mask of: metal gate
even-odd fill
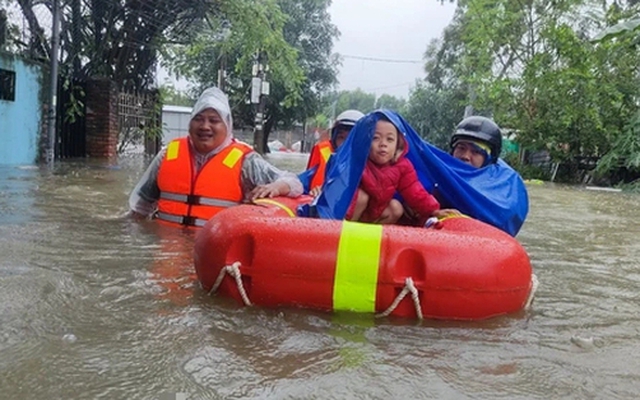
[[[118,114],[119,130],[118,153],[122,153],[126,151],[136,152],[143,148],[146,154],[155,154],[159,151],[161,143],[161,105],[159,101],[159,95],[157,91],[146,91],[141,93],[127,92],[120,92],[118,100]]]

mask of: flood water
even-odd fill
[[[640,391],[640,227],[636,213],[640,206],[640,195],[595,191],[546,183],[529,185],[531,212],[518,238],[528,251],[540,285],[531,311],[479,322],[373,320],[370,316],[322,313],[296,309],[274,310],[242,307],[231,300],[206,296],[195,283],[191,255],[195,232],[125,219],[128,195],[147,163],[142,157],[131,156],[111,165],[97,161],[59,162],[54,170],[0,166],[0,399],[327,399],[635,399]],[[293,170],[302,170],[306,159],[274,157],[273,162]]]

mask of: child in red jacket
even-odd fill
[[[419,214],[422,224],[431,216],[438,216],[445,215],[453,210],[441,210],[438,202],[422,185],[411,162],[405,157],[408,151],[408,145],[403,136],[391,122],[385,119],[381,119],[376,123],[375,130],[368,157],[358,189],[346,215],[346,219],[354,221],[370,222],[384,224],[394,224],[403,214],[403,205],[393,197],[397,191],[410,208]]]

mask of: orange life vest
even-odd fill
[[[240,184],[242,164],[245,155],[253,151],[248,145],[235,142],[208,160],[198,173],[195,173],[192,151],[187,136],[170,142],[168,146],[160,167],[157,180],[160,191],[160,196],[156,217],[162,220],[182,225],[193,226],[202,226],[213,216],[223,209],[240,204],[243,199],[242,189]]]
[[[308,165],[308,169],[313,167],[316,165],[318,166],[317,170],[311,181],[310,189],[321,186],[324,182],[326,166],[328,159],[333,153],[333,147],[329,139],[318,143],[312,150]]]

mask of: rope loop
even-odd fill
[[[375,318],[380,318],[389,316],[396,308],[408,293],[410,293],[413,300],[416,313],[418,319],[422,321],[423,316],[419,299],[419,294],[417,290],[411,277],[407,277],[405,281],[405,285],[402,290],[394,300],[390,306],[383,312],[376,315]]]
[[[236,283],[238,290],[243,301],[246,306],[251,306],[252,304],[249,299],[242,282],[241,275],[239,268],[241,264],[238,260],[230,265],[228,265],[222,268],[214,284],[208,294],[211,295],[215,293],[219,288],[226,274],[228,274],[233,277]]]
[[[531,287],[526,303],[525,301],[524,309],[527,310],[530,308],[533,302],[534,298],[534,296],[538,288],[539,284],[538,277],[534,274],[532,274],[531,279]]]

